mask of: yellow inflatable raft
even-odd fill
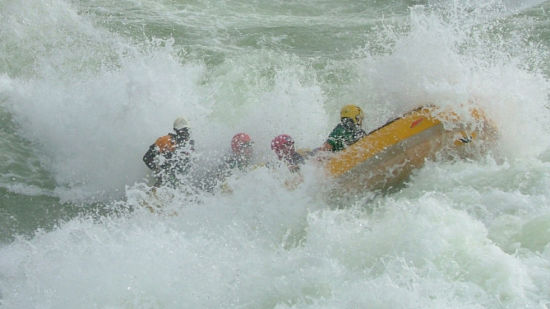
[[[467,155],[466,145],[473,144],[478,141],[487,139],[491,128],[482,113],[478,110],[472,110],[471,117],[475,125],[464,125],[456,113],[450,112],[443,112],[432,106],[425,106],[411,111],[371,132],[359,141],[342,151],[329,158],[325,166],[327,173],[334,179],[339,191],[352,192],[360,192],[365,190],[380,189],[386,188],[399,183],[409,176],[412,170],[421,166],[424,162],[446,147],[455,150],[458,155]]]

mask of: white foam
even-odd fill
[[[54,56],[46,53],[23,71],[37,74],[1,77],[0,100],[13,114],[22,135],[38,145],[37,152],[57,182],[55,194],[69,201],[122,197],[111,203],[113,214],[76,218],[28,238],[21,237],[0,247],[0,290],[3,308],[73,308],[77,307],[248,308],[510,308],[547,306],[550,250],[547,230],[550,174],[548,163],[548,79],[525,65],[525,57],[543,57],[540,47],[520,45],[525,32],[504,41],[489,42],[485,26],[506,13],[499,4],[450,3],[458,8],[416,8],[410,17],[410,27],[404,34],[389,26],[380,35],[392,38],[388,53],[363,52],[363,56],[346,60],[331,60],[330,66],[346,71],[345,85],[321,79],[311,62],[276,50],[257,50],[238,56],[229,53],[222,65],[209,64],[182,52],[173,40],[132,42],[97,26],[81,15],[69,14],[84,38],[80,43],[91,50],[77,49]],[[286,133],[295,136],[298,146],[313,147],[321,144],[337,119],[341,101],[362,105],[370,129],[401,113],[426,102],[467,112],[469,103],[481,107],[496,124],[501,135],[497,148],[505,154],[497,159],[492,153],[473,161],[429,162],[414,174],[403,189],[388,195],[366,194],[340,210],[326,200],[322,179],[313,164],[304,166],[304,183],[291,192],[283,185],[288,170],[259,167],[246,175],[237,173],[226,180],[233,193],[193,194],[159,188],[162,209],[152,214],[143,203],[155,203],[142,179],[146,172],[140,158],[155,138],[170,131],[173,119],[183,113],[192,124],[200,161],[226,152],[232,135],[243,130],[254,138],[259,161],[274,159],[268,143],[275,134]],[[78,55],[106,64],[79,67]],[[473,6],[472,15],[447,19]],[[53,31],[53,43],[66,34]]]

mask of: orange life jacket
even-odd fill
[[[161,153],[172,152],[174,151],[176,147],[175,143],[170,135],[166,135],[161,137],[160,137],[156,140],[155,144],[159,149]]]

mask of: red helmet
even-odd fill
[[[234,153],[239,153],[243,152],[244,148],[251,146],[252,142],[250,137],[248,134],[244,133],[239,133],[235,135],[234,135],[231,141],[231,148]]]
[[[280,160],[283,157],[288,155],[294,151],[294,141],[292,137],[286,134],[281,134],[273,139],[271,143],[271,149],[276,153]]]

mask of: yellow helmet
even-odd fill
[[[359,107],[355,105],[347,105],[343,107],[342,108],[340,114],[340,118],[348,118],[352,120],[355,124],[361,125],[363,118],[364,120],[364,116],[363,112],[360,107]]]

